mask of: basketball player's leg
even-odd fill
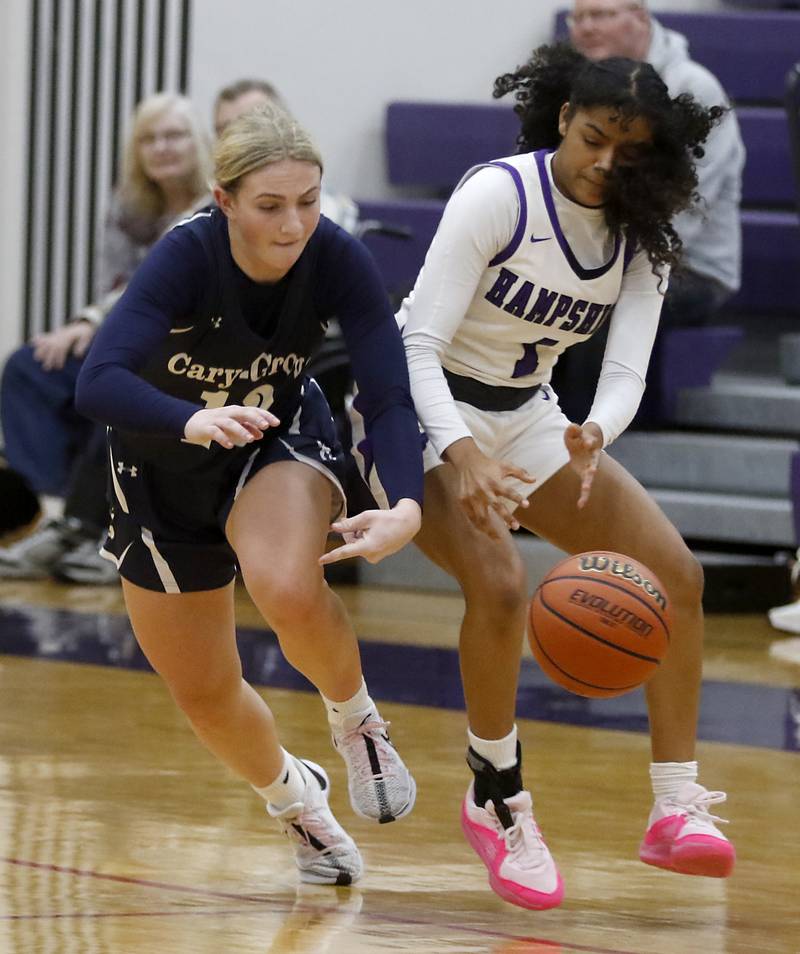
[[[282,765],[282,755],[272,715],[264,700],[244,681],[235,639],[233,584],[209,591],[168,594],[145,589],[123,578],[122,585],[126,604],[136,638],[149,662],[166,683],[175,701],[202,742],[231,769],[255,786],[262,787],[275,779]]]
[[[277,635],[285,658],[317,687],[325,704],[335,746],[347,765],[351,805],[359,815],[384,823],[409,814],[415,802],[416,784],[388,738],[386,726],[364,683],[356,634],[340,599],[328,586],[318,559],[324,553],[330,522],[334,484],[318,470],[302,462],[281,460],[264,467],[245,484],[232,507],[225,531],[237,555],[244,582],[256,606]]]
[[[425,503],[421,530],[413,540],[426,556],[457,580],[465,599],[465,614],[461,625],[459,646],[461,673],[470,729],[483,739],[500,739],[513,729],[525,616],[527,589],[524,567],[510,534],[497,517],[496,524],[500,539],[492,539],[475,527],[467,517],[457,498],[457,476],[451,465],[443,464],[425,474]]]
[[[518,510],[517,516],[522,525],[569,553],[598,549],[620,552],[640,561],[653,570],[664,585],[672,601],[673,619],[670,650],[646,688],[650,713],[653,757],[655,761],[686,761],[694,758],[702,663],[703,617],[701,602],[703,581],[701,568],[674,527],[641,485],[607,454],[602,456],[587,505],[581,511],[576,508],[580,484],[579,476],[568,466],[564,467],[531,495],[528,508]]]
[[[248,781],[266,803],[268,813],[276,819],[293,844],[301,880],[319,883],[348,884],[360,878],[363,866],[357,847],[330,812],[327,802],[328,779],[319,766],[295,758],[281,747],[272,713],[262,698],[244,681],[235,639],[233,584],[214,590],[173,594],[150,591],[123,579],[123,592],[134,632],[148,660],[165,682],[202,743],[227,766]]]
[[[332,483],[317,470],[300,462],[280,461],[263,468],[246,483],[235,501],[226,525],[226,533],[237,557],[245,585],[258,609],[276,633],[286,659],[305,676],[328,698],[347,699],[355,693],[361,684],[361,664],[356,636],[340,599],[328,586],[318,559],[324,553],[331,516]]]
[[[497,517],[498,539],[491,539],[470,522],[457,498],[457,477],[452,467],[446,464],[428,471],[425,478],[425,504],[422,527],[414,541],[431,560],[457,579],[465,599],[465,613],[460,632],[460,663],[469,724],[467,760],[474,777],[463,802],[461,820],[466,838],[487,867],[492,889],[505,900],[526,908],[543,909],[557,906],[563,898],[563,883],[534,820],[530,793],[524,790],[514,716],[523,636],[527,591],[524,567],[509,532]]]
[[[586,507],[578,512],[579,476],[568,466],[564,467],[531,496],[528,508],[518,510],[519,522],[569,553],[600,549],[624,553],[650,567],[664,585],[672,601],[673,619],[670,650],[646,688],[651,730],[652,762],[649,770],[655,799],[639,854],[642,861],[682,873],[726,877],[733,869],[736,852],[714,823],[710,807],[726,798],[723,793],[711,792],[697,784],[697,764],[694,758],[702,669],[703,616],[701,603],[703,582],[702,571],[675,528],[639,483],[611,458],[603,454]]]

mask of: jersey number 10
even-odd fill
[[[243,399],[242,404],[249,407],[258,407],[268,411],[273,402],[274,388],[271,384],[265,384],[251,390]],[[206,409],[220,408],[226,405],[230,392],[223,390],[217,391],[203,391],[200,398],[204,401]],[[196,446],[202,446],[208,449],[211,445],[211,440]]]

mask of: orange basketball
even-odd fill
[[[671,604],[663,585],[647,567],[622,554],[605,551],[593,551],[575,555],[560,562],[548,574],[535,592],[529,608],[528,634],[532,652],[544,672],[556,683],[578,695],[593,697],[609,697],[622,694],[639,686],[652,676],[670,645]]]

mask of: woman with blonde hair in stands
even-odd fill
[[[119,182],[110,202],[96,264],[96,298],[59,329],[38,334],[8,357],[0,385],[0,409],[7,462],[40,497],[65,498],[63,518],[48,520],[29,536],[11,547],[0,549],[0,578],[40,578],[53,574],[77,582],[110,582],[117,579],[113,568],[97,556],[96,541],[105,522],[105,469],[103,443],[96,426],[76,413],[74,406],[75,383],[82,361],[97,328],[152,245],[173,222],[212,201],[208,188],[210,169],[209,143],[193,105],[185,96],[161,92],[143,99],[135,110],[123,154]]]

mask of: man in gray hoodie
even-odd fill
[[[697,164],[699,202],[695,208],[679,215],[673,223],[684,245],[683,265],[671,278],[662,313],[662,329],[708,324],[722,305],[739,288],[741,268],[741,234],[740,215],[741,185],[745,153],[735,113],[731,110],[713,132],[705,147],[705,156]],[[567,20],[571,41],[578,50],[592,60],[621,56],[651,62],[666,84],[672,97],[688,92],[705,105],[730,105],[722,86],[713,74],[690,58],[686,37],[665,28],[651,16],[643,0],[575,0]],[[655,375],[651,375],[646,404],[653,404]]]

